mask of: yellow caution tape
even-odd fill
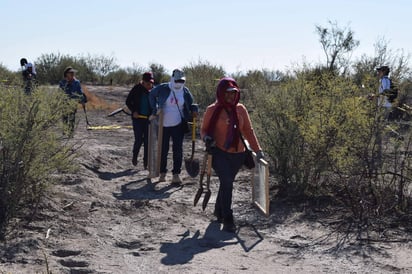
[[[113,125],[108,125],[104,126],[88,126],[87,129],[90,130],[115,130],[124,128],[129,129],[133,128],[131,127],[133,126],[129,126]]]

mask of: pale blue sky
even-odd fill
[[[13,70],[18,70],[20,57],[25,57],[32,61],[43,53],[57,52],[74,55],[87,53],[96,54],[115,55],[119,64],[124,67],[136,63],[146,67],[149,62],[156,62],[162,64],[169,70],[201,59],[222,66],[229,72],[243,71],[262,68],[283,70],[304,59],[308,62],[315,63],[324,61],[324,56],[315,31],[315,24],[326,25],[328,20],[335,20],[343,26],[349,23],[361,43],[353,57],[359,56],[364,53],[373,54],[373,45],[377,38],[383,36],[390,41],[392,49],[403,49],[408,53],[412,44],[411,27],[412,1],[406,0],[389,1],[351,0],[344,1],[320,0],[305,1],[291,0],[285,1],[271,0],[214,0],[206,1],[184,0],[160,0],[156,1],[126,0],[113,1],[105,0],[71,0],[66,1],[38,0],[33,1],[13,0],[0,0],[0,24],[2,31],[0,37],[0,62]]]

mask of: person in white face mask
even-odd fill
[[[149,99],[152,111],[152,114],[149,120],[153,120],[159,112],[157,110],[161,110],[163,114],[163,132],[162,151],[160,167],[160,175],[159,182],[166,182],[167,164],[167,157],[169,150],[170,139],[172,139],[173,145],[173,167],[172,174],[173,172],[172,184],[176,186],[180,186],[182,182],[180,176],[183,158],[183,141],[185,132],[184,123],[185,121],[189,121],[192,116],[197,116],[198,109],[197,105],[193,104],[193,97],[188,88],[185,86],[186,78],[183,71],[179,69],[174,69],[170,82],[161,84],[154,88],[150,93]]]

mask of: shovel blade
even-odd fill
[[[203,192],[203,188],[199,188],[195,196],[194,201],[194,206],[196,206]]]
[[[206,192],[203,200],[202,207],[203,211],[205,210],[210,199],[211,195],[211,191],[210,190],[206,190],[208,191]]]
[[[123,107],[121,108],[119,108],[115,110],[109,114],[108,113],[108,117],[110,117],[114,116],[119,113],[123,111]]]
[[[199,175],[200,168],[200,164],[198,160],[196,159],[188,158],[190,159],[185,159],[185,167],[188,174],[193,178],[197,177],[198,173]]]

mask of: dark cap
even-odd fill
[[[180,69],[175,69],[172,74],[172,76],[175,82],[176,81],[186,81],[186,78],[184,72]]]
[[[390,70],[388,66],[385,65],[383,66],[376,67],[376,70],[379,71],[385,71],[389,72]]]
[[[63,76],[66,77],[67,73],[74,73],[78,71],[74,69],[70,66],[68,67],[64,70],[64,72]]]
[[[145,72],[142,77],[142,80],[146,82],[149,82],[154,83],[154,80],[153,73],[149,72]]]

